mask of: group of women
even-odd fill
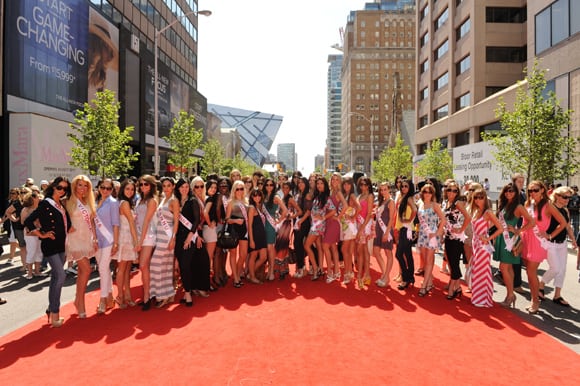
[[[200,176],[189,180],[163,177],[158,181],[150,175],[125,179],[117,190],[111,178],[99,181],[94,192],[90,178],[80,174],[70,182],[64,177],[57,177],[45,188],[43,201],[36,196],[22,220],[25,235],[40,242],[40,248],[51,269],[47,315],[52,326],[59,327],[64,322],[59,313],[61,289],[65,278],[64,265],[66,260],[75,261],[78,269],[75,303],[79,319],[86,317],[85,292],[91,269],[89,259],[96,256],[100,280],[100,300],[96,314],[103,314],[116,304],[121,308],[135,306],[130,287],[131,265],[138,260],[143,290],[141,306],[145,312],[153,306],[160,308],[173,302],[180,282],[184,293],[181,303],[193,306],[193,296],[207,297],[228,282],[230,273],[234,288],[241,288],[245,281],[257,284],[287,277],[289,260],[296,264],[294,277],[298,279],[310,274],[313,281],[325,277],[327,284],[337,281],[347,286],[354,280],[358,288],[363,289],[371,284],[370,263],[371,254],[377,261],[381,274],[374,284],[387,288],[392,280],[399,282],[397,288],[402,292],[414,286],[415,276],[424,276],[417,295],[424,297],[434,289],[433,275],[435,252],[443,249],[451,271],[446,298],[452,300],[462,296],[460,261],[466,263],[472,303],[478,307],[491,307],[493,288],[490,264],[491,256],[498,261],[508,293],[502,305],[507,307],[515,305],[512,265],[519,263],[520,256],[526,260],[532,302],[528,308],[530,313],[537,313],[544,285],[554,279],[557,288],[554,302],[567,306],[561,295],[566,249],[561,246],[567,235],[574,241],[565,202],[570,197],[569,188],[557,188],[550,199],[543,183],[534,180],[529,184],[525,203],[515,180],[501,190],[497,213],[492,211],[485,189],[474,182],[464,193],[456,181],[448,180],[442,185],[432,178],[420,183],[417,190],[410,180],[398,177],[394,186],[385,182],[378,184],[377,198],[370,179],[363,176],[357,180],[335,173],[328,179],[315,173],[307,179],[296,172],[290,180],[265,178],[259,172],[243,177],[236,169],[228,177],[209,176],[205,182]],[[237,236],[236,246],[228,250],[218,247],[218,237],[225,226]],[[548,257],[551,269],[539,280],[537,274],[538,264]],[[412,249],[415,242],[419,252],[419,267],[416,271]],[[391,279],[394,257],[398,260],[398,275]],[[118,295],[113,296],[112,259]]]

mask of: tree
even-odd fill
[[[184,111],[180,111],[178,117],[173,119],[173,126],[170,128],[168,136],[162,138],[168,142],[172,151],[168,158],[168,163],[174,165],[179,173],[183,173],[183,170],[189,170],[196,165],[198,159],[193,153],[200,147],[203,137],[202,130],[194,128],[194,116]]]
[[[419,161],[414,174],[419,177],[433,177],[440,181],[443,181],[453,177],[453,162],[449,153],[446,149],[442,149],[441,143],[439,139],[434,139],[427,149],[424,158]]]
[[[238,152],[233,159],[227,159],[223,168],[224,175],[228,175],[233,169],[237,169],[241,172],[242,176],[249,175],[251,176],[254,171],[260,168],[242,158],[239,152]]]
[[[215,173],[221,175],[224,166],[225,158],[224,150],[222,146],[216,139],[211,139],[202,145],[202,149],[204,152],[204,156],[201,161],[202,167],[202,177],[206,178],[207,174]]]
[[[127,127],[123,130],[119,129],[118,122],[120,104],[112,90],[106,90],[96,93],[95,98],[89,103],[85,103],[82,109],[76,111],[74,121],[70,126],[74,132],[66,135],[74,144],[71,150],[71,160],[69,164],[87,171],[91,175],[97,175],[101,177],[116,177],[127,173],[131,168],[131,163],[138,159],[139,153],[131,153],[129,143],[132,138],[130,134],[134,127]]]
[[[381,153],[378,160],[373,162],[374,177],[379,181],[394,181],[396,176],[402,175],[409,176],[411,175],[413,166],[412,161],[412,154],[408,146],[404,142],[400,134],[398,134],[393,147],[387,148]]]
[[[527,174],[529,181],[536,180],[547,182],[552,182],[556,179],[562,179],[575,173],[578,159],[575,149],[579,139],[568,136],[567,129],[570,124],[570,110],[563,110],[554,92],[546,93],[545,70],[540,69],[536,59],[531,70],[527,69],[523,72],[527,74],[525,82],[520,82],[516,95],[513,111],[508,111],[506,104],[502,98],[496,110],[496,117],[500,119],[502,133],[482,133],[482,138],[492,144],[496,150],[491,152],[499,163],[509,173],[519,172]]]

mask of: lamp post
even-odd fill
[[[374,116],[372,113],[370,119],[365,116],[365,115],[355,112],[351,112],[347,114],[350,116],[358,116],[369,122],[370,126],[370,144],[371,148],[370,153],[370,164],[369,171],[371,175],[372,173],[372,163],[374,159],[374,125],[373,127],[374,120]],[[352,161],[352,149],[351,151],[351,163]],[[351,145],[352,147],[352,143],[351,141]],[[352,132],[352,127],[351,130]]]
[[[158,116],[158,44],[160,35],[185,17],[192,15],[200,16],[199,15],[209,16],[213,13],[208,10],[203,10],[201,11],[192,11],[184,14],[177,18],[172,22],[160,30],[155,29],[154,40],[154,175],[159,175],[160,160],[159,153],[159,142],[158,135],[159,137]]]

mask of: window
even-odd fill
[[[456,7],[458,7],[462,4],[464,0],[456,0]]]
[[[571,35],[573,35],[579,32],[580,32],[580,2],[576,1],[571,1],[570,4],[570,19],[571,25],[570,23],[571,32],[570,30]]]
[[[447,104],[446,104],[435,110],[434,115],[434,122],[447,116],[448,116],[449,112],[449,109]]]
[[[428,116],[426,115],[419,117],[419,127],[423,127],[427,125],[428,125]]]
[[[434,55],[434,59],[435,61],[442,57],[444,54],[448,52],[449,47],[448,40],[446,40],[435,50]]]
[[[454,135],[455,139],[455,145],[456,147],[465,145],[469,144],[469,131],[464,131],[466,132],[459,133]]]
[[[502,86],[487,86],[486,89],[486,98],[506,88]]]
[[[527,7],[518,7],[520,8],[512,7],[486,7],[486,23],[524,23],[527,19]]]
[[[449,14],[448,9],[447,7],[438,17],[434,24],[434,30],[436,31],[443,26],[443,25],[448,19]]]
[[[429,93],[429,89],[430,88],[426,87],[420,91],[420,99],[421,101],[427,99],[428,99]]]
[[[459,75],[465,72],[470,69],[470,55],[469,55],[465,57],[456,64],[456,74]]]
[[[526,61],[527,55],[527,45],[522,47],[486,47],[486,62],[515,63],[521,63]]]
[[[456,99],[456,111],[458,111],[470,105],[470,94],[469,92],[457,98]]]
[[[470,20],[469,18],[463,22],[456,30],[456,40],[460,40],[463,37],[467,35],[467,34],[470,30]]]
[[[438,78],[437,78],[435,82],[434,89],[436,91],[447,85],[449,80],[448,72],[445,72],[445,73]]]
[[[535,16],[535,46],[536,54],[548,49],[551,45],[550,27],[551,11],[550,7],[546,8],[546,9]]]
[[[420,41],[420,45],[421,47],[425,46],[425,45],[429,40],[429,32],[427,32],[421,37]]]
[[[552,45],[555,45],[569,36],[569,15],[568,0],[560,0],[553,3],[551,7],[552,11],[551,26],[552,24]]]
[[[421,74],[427,71],[428,71],[429,67],[429,61],[428,59],[426,60],[420,64],[420,72]]]
[[[420,19],[421,21],[428,15],[429,11],[429,6],[427,5],[421,10],[420,15]]]

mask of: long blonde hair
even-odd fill
[[[88,206],[92,216],[96,215],[96,210],[95,199],[92,182],[90,180],[87,176],[81,174],[74,177],[70,185],[71,190],[70,197],[66,203],[67,212],[72,213],[77,207],[77,199],[81,200],[83,204]],[[81,182],[86,182],[88,186],[86,196],[85,195],[86,203],[76,195],[77,185]]]

